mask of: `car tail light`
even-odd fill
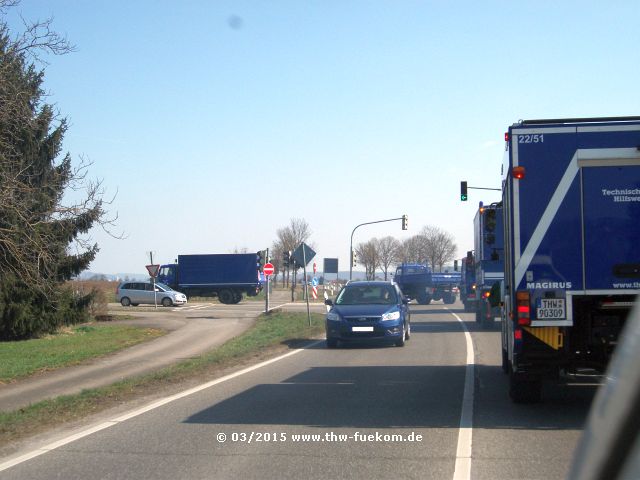
[[[530,325],[531,322],[530,317],[531,308],[530,307],[530,297],[529,292],[525,291],[518,291],[516,294],[516,306],[518,322],[518,325]]]

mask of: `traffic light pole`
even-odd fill
[[[269,297],[270,279],[270,275],[265,275],[266,285],[266,292],[265,299],[266,297],[265,312],[267,314],[269,314]],[[269,250],[267,247],[266,252],[265,263],[269,263]]]
[[[383,220],[368,222],[363,223],[356,226],[353,230],[351,234],[350,245],[350,269],[349,280],[353,279],[352,278],[353,264],[354,255],[353,248],[353,237],[356,230],[360,227],[366,225],[388,222],[400,220],[405,220],[406,216],[403,215],[402,217],[395,218]]]

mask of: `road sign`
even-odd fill
[[[310,247],[303,242],[296,249],[293,254],[294,258],[298,265],[302,266],[306,266],[313,258],[317,254]]]
[[[146,268],[151,278],[156,278],[159,272],[160,266],[161,265],[156,264],[152,264],[150,265],[146,265]]]
[[[331,273],[338,274],[338,258],[325,258],[324,260],[324,264],[323,273]]]
[[[263,268],[263,273],[267,276],[269,276],[273,275],[275,268],[274,270],[274,265],[271,263],[266,263]]]
[[[317,277],[313,277],[312,281],[312,285],[313,287],[317,287],[319,284],[319,279]]]

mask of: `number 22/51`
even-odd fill
[[[544,143],[544,135],[542,134],[520,134],[522,135],[518,135],[518,143],[521,144]]]

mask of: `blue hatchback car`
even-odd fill
[[[403,295],[398,285],[392,282],[380,281],[369,281],[365,282],[350,282],[339,292],[334,303],[331,299],[324,302],[331,307],[326,317],[326,341],[327,347],[332,348],[337,346],[338,342],[361,341],[382,341],[393,343],[398,346],[403,346],[410,336],[410,312],[408,306],[409,299]]]

